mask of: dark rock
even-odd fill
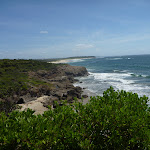
[[[79,80],[78,79],[74,79],[74,82],[79,82]]]
[[[38,99],[36,98],[38,97],[33,97],[29,94],[31,93],[27,93],[27,94],[19,97],[20,100],[22,98],[23,99],[25,103],[31,101]]]
[[[57,105],[53,104],[53,108],[56,108],[56,106]]]
[[[82,95],[82,98],[87,98],[89,96],[85,95]]]
[[[59,99],[58,98],[53,96],[49,96],[43,103],[43,106],[46,107],[54,105],[54,101],[58,101]]]
[[[67,93],[63,93],[63,97],[67,97]]]
[[[68,75],[72,75],[73,77],[82,76],[88,75],[88,73],[85,67],[77,66],[73,66],[67,65],[65,69],[64,70],[65,74]]]
[[[78,86],[76,87],[75,88],[76,92],[82,93],[80,92],[82,92],[82,88]]]
[[[53,75],[53,77],[58,75],[58,74],[62,76],[74,76],[72,77],[83,76],[88,75],[88,73],[85,67],[77,66],[71,66],[67,64],[65,65],[60,65],[51,72],[51,75]]]
[[[51,91],[49,90],[47,90],[46,93],[46,95],[50,96],[51,95]]]
[[[60,91],[56,91],[53,95],[54,97],[58,97],[60,100],[63,96],[63,93]]]
[[[74,87],[74,88],[68,91],[67,90],[67,94],[70,99],[71,96],[73,100],[75,97],[81,99],[82,88],[78,87]],[[67,99],[68,99],[68,98],[67,97]]]
[[[29,92],[29,93],[31,96],[32,97],[36,97],[40,92],[39,93],[39,88],[31,88]]]
[[[24,104],[25,102],[23,98],[20,98],[18,102],[16,103],[19,104]]]
[[[59,106],[63,106],[62,102],[61,104],[60,102]]]

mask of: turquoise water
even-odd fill
[[[95,93],[98,95],[102,95],[103,91],[112,86],[117,90],[122,90],[131,91],[139,94],[139,96],[145,95],[149,97],[150,99],[150,55],[138,55],[134,56],[127,56],[107,57],[98,57],[94,59],[82,59],[71,62],[69,64],[77,66],[85,66],[87,69],[90,75],[86,77],[81,77],[80,80],[83,83],[77,83],[75,84],[88,89],[90,90],[90,91]]]

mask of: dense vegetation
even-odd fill
[[[80,102],[76,102],[69,105],[57,106],[56,109],[50,109],[42,115],[34,115],[32,110],[28,110],[27,112],[22,112],[14,111],[7,116],[3,113],[0,114],[0,149],[17,149],[15,150],[24,149],[31,149],[42,150],[49,149],[82,150],[80,149],[99,150],[101,149],[106,150],[146,150],[150,149],[150,111],[147,104],[148,98],[144,96],[139,98],[137,94],[132,94],[131,92],[119,91],[115,91],[112,87],[104,92],[103,96],[91,97],[90,102],[84,105]]]
[[[44,62],[33,60],[16,60],[2,59],[4,60],[0,60],[0,98],[4,99],[14,94],[15,92],[16,94],[20,93],[20,92],[28,89],[30,85],[34,84],[35,85],[39,83],[39,84],[43,84],[41,82],[34,78],[29,78],[28,73],[30,71],[45,70],[49,70],[55,67],[56,66],[55,64],[51,64]]]

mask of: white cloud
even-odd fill
[[[91,44],[78,44],[77,43],[76,48],[81,49],[85,49],[91,48],[95,47]]]
[[[48,34],[48,31],[44,30],[39,32],[42,34]]]

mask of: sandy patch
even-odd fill
[[[21,111],[25,111],[29,108],[35,111],[34,113],[35,115],[39,114],[43,114],[45,112],[43,111],[48,111],[48,108],[44,107],[43,103],[44,103],[51,97],[47,96],[44,96],[40,97],[35,100],[28,102],[24,104],[19,104],[17,105],[22,106],[22,108],[18,110]],[[78,101],[82,101],[84,105],[85,104],[88,103],[90,99],[91,96],[95,96],[95,94],[86,89],[84,89],[82,95],[86,95],[88,96],[87,98],[83,98],[83,100],[80,100]]]
[[[62,63],[66,63],[77,62],[84,61],[86,59],[92,59],[90,58],[75,58],[71,59],[63,59],[50,62],[47,63],[53,63],[57,64]]]
[[[72,59],[67,59],[63,60],[59,60],[50,62],[48,63],[53,63],[57,64],[62,63],[68,63],[72,61]]]
[[[24,104],[20,104],[18,105],[23,107],[19,110],[22,111],[24,111],[28,109],[29,108],[35,111],[34,114],[43,114],[45,110],[46,111],[49,109],[45,107],[44,108],[43,103],[50,97],[48,96],[44,96],[37,98],[37,100],[31,101]]]

